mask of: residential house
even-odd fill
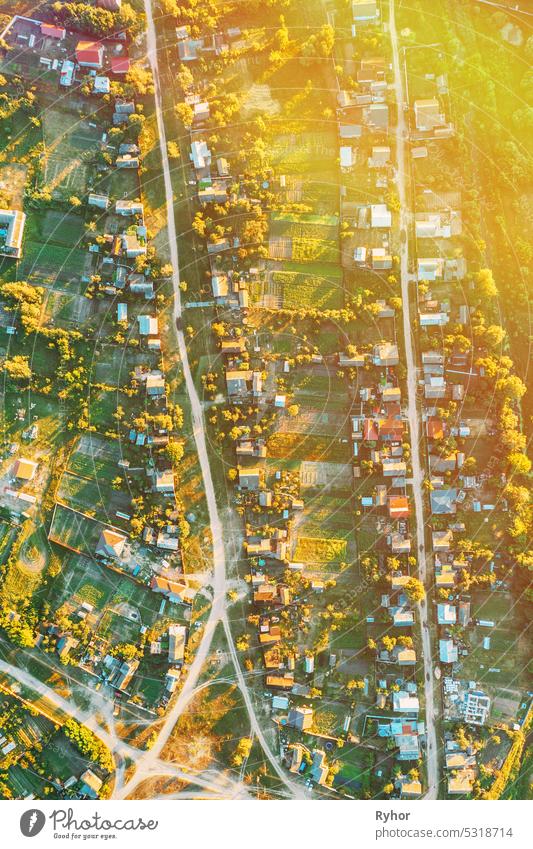
[[[422,99],[415,101],[414,105],[415,121],[416,129],[422,132],[432,132],[436,127],[441,126],[445,123],[445,119],[441,111],[439,100],[435,97],[430,99]]]
[[[219,179],[211,180],[208,185],[202,185],[198,190],[198,199],[200,203],[216,203],[221,204],[225,203],[228,199],[227,189],[228,185],[227,181]]]
[[[29,482],[34,479],[38,467],[38,463],[21,457],[16,460],[13,469],[13,475],[18,481]]]
[[[313,709],[309,707],[303,707],[297,706],[289,711],[288,720],[288,725],[301,731],[305,731],[312,727],[313,723]]]
[[[243,490],[259,490],[262,476],[262,469],[256,468],[238,467],[238,485]]]
[[[109,198],[107,195],[94,193],[90,192],[88,198],[87,202],[89,206],[93,206],[102,209],[106,210],[109,205]]]
[[[364,120],[368,127],[372,131],[386,131],[389,125],[389,107],[387,103],[383,102],[374,102],[364,107]]]
[[[118,156],[115,161],[117,168],[126,169],[133,169],[138,170],[140,165],[140,161],[138,156],[132,156],[129,154],[124,154]]]
[[[195,594],[195,592],[186,586],[175,581],[170,580],[159,575],[155,575],[151,578],[150,587],[153,592],[163,595],[166,599],[172,603],[177,603],[192,604]]]
[[[145,381],[146,387],[146,394],[150,397],[159,397],[165,395],[165,381],[162,373],[156,371],[148,374]]]
[[[63,41],[66,37],[66,31],[64,28],[44,23],[41,23],[40,26],[41,35],[45,38],[49,38],[54,40]]]
[[[374,204],[370,206],[370,226],[373,228],[390,228],[392,224],[392,215],[386,204]]]
[[[178,624],[171,624],[168,629],[168,640],[169,644],[168,651],[168,657],[169,663],[182,663],[184,659],[184,655],[186,644],[186,636],[187,630],[186,626]]]
[[[103,66],[104,49],[102,44],[96,41],[80,40],[76,47],[75,54],[78,65],[83,68],[88,68],[99,69]]]
[[[372,23],[376,22],[379,16],[377,0],[352,0],[352,15],[354,23],[357,25]]]
[[[198,140],[191,143],[191,152],[190,156],[195,170],[197,179],[204,179],[210,177],[211,153],[206,141],[202,140]]]
[[[110,91],[110,82],[109,77],[97,75],[93,79],[93,86],[92,90],[94,94],[108,94]]]
[[[56,646],[58,654],[60,658],[67,658],[71,650],[76,648],[79,644],[79,640],[74,637],[70,635],[63,635],[57,642]]]
[[[228,396],[231,401],[238,401],[244,399],[249,395],[252,378],[252,371],[248,370],[232,370],[226,370],[226,384]]]
[[[158,336],[158,319],[156,316],[144,315],[138,315],[139,334],[142,336]]]
[[[128,217],[137,215],[143,217],[144,213],[144,207],[141,202],[130,200],[118,200],[115,204],[115,213],[122,216]]]
[[[111,528],[107,527],[102,529],[95,551],[96,554],[105,558],[120,559],[123,554],[127,539],[125,535]]]
[[[114,676],[111,681],[112,685],[117,689],[121,691],[125,691],[132,679],[139,666],[140,661],[137,659],[127,661],[123,661],[119,666]]]
[[[83,772],[80,778],[81,785],[79,792],[81,796],[85,796],[94,800],[99,798],[98,794],[103,786],[103,782],[92,770],[88,769]]]
[[[430,495],[431,510],[433,515],[451,515],[456,513],[457,491],[454,487],[449,489],[436,489],[431,492]]]
[[[119,56],[112,56],[110,60],[110,69],[112,74],[118,76],[122,76],[126,74],[130,71],[130,60],[128,55],[121,55]]]
[[[432,531],[432,546],[434,552],[445,552],[449,551],[453,542],[453,533],[451,529],[443,531]]]
[[[68,60],[63,60],[61,66],[59,84],[64,87],[70,87],[73,82],[75,74],[75,65],[72,61]]]
[[[310,776],[315,783],[321,785],[325,784],[329,771],[329,769],[326,763],[326,753],[322,750],[314,750],[312,762],[309,772]]]
[[[385,168],[390,164],[391,154],[391,148],[388,146],[373,146],[371,156],[368,160],[368,166],[371,168]]]
[[[173,470],[170,468],[165,470],[156,469],[153,474],[153,491],[165,495],[175,495],[175,490],[174,475]]]
[[[471,793],[473,788],[473,784],[475,780],[476,775],[474,770],[470,769],[468,770],[459,770],[455,774],[448,776],[448,794],[453,795],[467,795]]]
[[[409,515],[409,499],[405,496],[389,496],[388,501],[388,511],[390,519],[406,519]]]
[[[437,605],[437,612],[438,624],[444,626],[454,625],[457,620],[457,612],[455,606],[446,603],[442,603]]]
[[[490,697],[480,691],[470,690],[463,694],[461,708],[461,712],[466,723],[477,725],[484,725],[488,721],[490,710]]]
[[[412,713],[417,714],[419,710],[419,701],[418,697],[404,690],[393,692],[393,711],[399,713]]]
[[[382,342],[374,346],[372,359],[374,365],[383,367],[384,366],[395,366],[399,364],[398,346],[389,342]]]
[[[19,259],[22,254],[22,243],[24,232],[26,217],[24,213],[18,210],[0,209],[0,255]]]
[[[439,662],[452,664],[457,662],[458,658],[458,648],[452,639],[441,639],[439,642]]]

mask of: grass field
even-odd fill
[[[35,241],[25,240],[23,248],[23,254],[19,264],[19,279],[25,279],[31,277],[35,282],[41,282],[53,285],[56,281],[78,281],[82,275],[87,255],[86,251],[73,247],[64,247],[54,244]]]
[[[300,433],[284,432],[278,432],[269,437],[267,442],[269,458],[278,459],[288,459],[301,460],[341,462],[345,459],[346,452],[345,447],[329,437],[313,434],[305,435]]]
[[[68,470],[76,475],[110,483],[117,474],[117,463],[122,457],[119,441],[108,440],[95,434],[86,434],[80,438],[70,455],[68,462]]]
[[[318,537],[311,537],[299,536],[294,556],[295,561],[313,564],[325,564],[338,563],[344,560],[346,553],[346,540],[342,539]]]
[[[373,751],[362,749],[356,746],[345,746],[341,751],[339,755],[339,761],[342,765],[340,770],[336,776],[334,782],[336,788],[343,787],[361,797],[370,791],[373,767],[375,761],[376,755]]]
[[[50,209],[45,211],[43,215],[38,217],[32,215],[31,220],[32,227],[31,232],[36,232],[38,240],[48,243],[55,243],[69,247],[74,247],[83,240],[85,231],[83,217],[70,212],[66,212]]]
[[[462,662],[464,673],[480,681],[512,688],[531,687],[533,679],[533,669],[528,652],[528,624],[517,621],[518,612],[510,594],[495,593],[474,593],[472,605],[472,616],[478,619],[495,623],[493,627],[478,626],[469,632],[470,653]],[[487,636],[490,640],[489,648],[484,648],[483,641]]]
[[[117,347],[117,345],[108,345],[104,343],[99,354],[93,358],[88,366],[93,381],[119,387],[129,382],[131,373],[137,365],[146,364],[156,364],[158,356],[147,351],[140,351],[125,347]]]
[[[107,640],[112,644],[119,642],[136,642],[138,638],[140,627],[139,623],[134,621],[111,610],[106,610],[99,625],[98,632],[100,636]]]
[[[131,505],[131,500],[126,493],[111,490],[106,483],[105,478],[92,480],[65,472],[62,477],[56,498],[71,508],[85,513],[89,515],[95,515],[112,522],[122,524],[115,515],[117,511],[127,513]]]
[[[305,237],[313,239],[335,240],[338,236],[339,224],[339,219],[337,215],[319,215],[307,213],[286,213],[272,212],[270,218],[270,232],[275,235],[282,235],[292,237]]]

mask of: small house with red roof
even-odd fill
[[[80,67],[97,68],[101,68],[103,64],[104,51],[103,46],[100,42],[94,41],[87,41],[83,40],[78,42],[76,49],[76,60]]]
[[[128,73],[130,69],[130,61],[129,56],[125,55],[115,56],[111,57],[110,62],[111,67],[110,69],[112,74],[117,75],[124,75]]]
[[[409,502],[407,496],[390,496],[388,500],[388,508],[390,519],[406,519],[409,515]]]

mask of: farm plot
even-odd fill
[[[75,292],[79,292],[78,285],[81,277],[84,273],[85,263],[90,255],[85,251],[78,248],[69,247],[27,239],[24,243],[23,254],[18,268],[20,279],[27,279],[36,282],[52,285],[59,281],[67,282],[75,285]]]
[[[93,555],[105,525],[59,503],[55,507],[49,532],[49,540],[79,554]]]
[[[533,670],[527,647],[529,643],[530,623],[524,621],[520,622],[519,613],[509,594],[493,592],[489,594],[485,593],[477,593],[473,594],[472,615],[479,623],[474,629],[469,629],[468,640],[470,647],[469,655],[462,661],[463,675],[474,677],[479,681],[511,688],[531,687]]]
[[[353,547],[353,522],[350,509],[350,499],[331,497],[323,494],[319,494],[306,501],[304,513],[298,524],[298,530],[303,536],[345,539],[349,545]]]
[[[272,213],[270,223],[270,256],[274,259],[294,260],[294,262],[307,263],[323,262],[328,263],[337,263],[339,259],[338,236],[338,217],[334,215],[305,215]]]
[[[340,445],[339,442],[328,437],[311,434],[305,436],[299,433],[283,432],[285,433],[276,433],[269,437],[267,444],[269,457],[273,459],[286,459],[334,462],[342,459],[345,455],[345,446]]]
[[[39,219],[38,225],[40,232],[41,239],[46,242],[54,242],[69,246],[77,245],[83,241],[85,232],[84,227],[84,222],[82,216],[50,209],[46,211],[43,217]]]
[[[61,478],[56,495],[58,502],[89,517],[97,515],[113,524],[128,527],[128,520],[119,517],[120,513],[129,514],[131,502],[129,494],[111,488],[111,482],[121,475],[118,463],[122,456],[120,445],[91,434],[82,436],[71,453],[66,469]]]
[[[119,642],[135,642],[138,637],[141,625],[136,615],[130,617],[122,615],[110,609],[106,609],[99,623],[98,632],[99,636],[107,640],[112,644]]]
[[[338,309],[342,307],[344,298],[340,272],[337,276],[335,267],[325,269],[320,265],[310,264],[304,271],[296,270],[291,270],[293,263],[286,263],[282,270],[276,270],[271,272],[271,282],[275,288],[275,294],[280,300],[284,309],[299,309],[303,307],[318,309]]]
[[[338,564],[345,560],[347,544],[346,540],[342,539],[319,537],[310,537],[300,536],[294,554],[294,560],[297,562],[303,562],[312,566],[319,566]]]
[[[70,455],[67,467],[69,471],[80,476],[110,483],[117,474],[117,464],[122,457],[122,451],[119,443],[112,440],[108,440],[95,434],[86,434],[81,437]]]
[[[51,319],[56,326],[68,326],[73,325],[77,328],[89,319],[93,311],[93,302],[83,296],[74,293],[58,292],[53,290],[49,290],[46,295],[45,310],[45,321],[49,322]]]
[[[105,481],[83,478],[65,471],[62,477],[57,494],[57,500],[69,507],[89,515],[97,515],[111,522],[117,521],[116,512],[128,513],[131,505],[131,501],[127,494],[112,490]]]
[[[142,625],[151,626],[156,620],[161,603],[161,598],[125,575],[121,576],[107,569],[88,557],[72,555],[62,573],[53,586],[53,605],[57,608],[64,606],[71,612],[85,602],[92,605],[94,609],[88,619],[101,636],[111,642],[120,642],[137,637]],[[173,614],[174,606],[168,605],[169,613]]]
[[[117,347],[117,345],[103,345],[97,356],[90,363],[91,375],[91,380],[97,383],[104,383],[108,385],[119,387],[129,382],[131,372],[138,366],[147,364],[155,367],[158,361],[157,353],[149,356],[150,352],[144,351],[140,352],[128,347]]]
[[[302,488],[320,488],[343,489],[350,489],[352,477],[351,466],[347,464],[309,461],[305,461],[301,463],[300,472],[300,481]]]
[[[298,202],[309,204],[318,212],[330,212],[338,208],[339,188],[339,174],[335,162],[338,151],[336,135],[332,132],[323,132],[318,129],[314,132],[287,132],[276,135],[272,140],[270,152],[273,165],[278,172],[291,174],[293,179],[298,179]]]
[[[51,108],[43,111],[43,132],[45,145],[44,168],[44,184],[51,190],[61,195],[84,194],[88,186],[88,164],[95,154],[100,137],[99,130],[73,112]]]
[[[298,433],[302,435],[313,435],[317,436],[332,437],[345,432],[347,425],[346,416],[341,415],[327,411],[313,409],[299,410],[298,415],[280,419],[278,427],[278,433]]]
[[[61,573],[54,583],[52,589],[54,606],[59,607],[65,604],[71,609],[78,607],[85,602],[94,606],[96,616],[103,611],[114,590],[116,575],[108,572],[90,559],[84,556],[73,554],[68,556],[68,560]]]

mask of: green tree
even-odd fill
[[[415,603],[422,601],[425,597],[425,591],[423,583],[416,577],[412,577],[407,583],[405,589],[407,596],[411,602]]]

